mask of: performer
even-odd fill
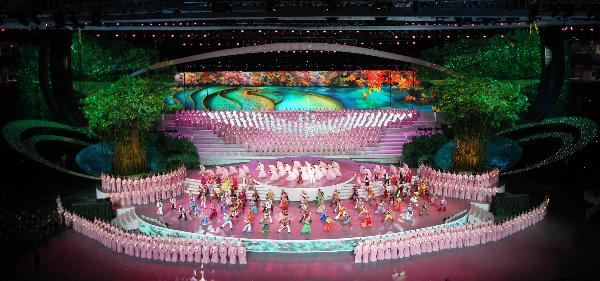
[[[337,220],[341,217],[345,215],[346,214],[346,210],[345,206],[343,206],[340,202],[340,205],[338,209],[338,213],[334,219]]]
[[[352,229],[352,224],[350,218],[350,216],[346,211],[343,216],[344,219],[341,226],[340,227],[340,231],[344,226],[349,225],[350,229]]]
[[[242,228],[242,232],[246,232],[250,233],[252,232],[252,228],[251,224],[252,222],[249,217],[249,215],[248,214],[245,220],[245,224],[243,230]]]
[[[267,208],[263,208],[263,219],[269,218],[267,219],[269,219],[269,223],[273,223],[272,222],[271,212],[270,209]]]
[[[290,232],[291,234],[290,224],[290,220],[289,215],[285,214],[284,214],[283,218],[280,221],[280,228],[278,229],[278,233],[285,228],[287,228],[289,234]]]
[[[324,208],[322,213],[321,211],[320,221],[322,222],[326,222],[326,221],[328,217],[326,213],[326,211]]]
[[[401,205],[402,201],[403,201],[401,196],[397,196],[395,200],[395,210],[397,211],[401,211]]]
[[[324,201],[320,201],[319,206],[318,204],[316,212],[320,214],[324,213],[325,211],[325,203]]]
[[[354,251],[355,259],[355,263],[362,263],[362,256],[363,242],[362,240],[358,242],[357,246],[356,246]]]
[[[358,215],[359,217],[363,215],[364,214],[368,214],[368,211],[366,207],[362,201],[359,204],[359,215]]]
[[[241,241],[238,241],[237,247],[237,251],[239,262],[239,264],[247,264],[246,257],[246,248],[243,246]]]
[[[176,209],[176,200],[174,197],[169,200],[169,201],[171,204],[171,209],[174,210]]]
[[[272,213],[273,209],[273,205],[272,200],[267,198],[264,203],[264,208],[262,209],[269,209]]]
[[[231,226],[230,227],[230,231],[233,227],[231,217],[227,212],[223,212],[223,218],[224,222],[221,226],[221,228],[223,228],[227,225]]]
[[[208,217],[207,217],[205,212],[204,209],[201,209],[200,214],[201,220],[200,218],[201,224],[202,225],[208,225]]]
[[[337,206],[338,203],[340,203],[339,191],[336,189],[334,189],[330,203],[330,207],[333,206]]]
[[[361,225],[363,228],[369,227],[373,226],[372,225],[371,217],[367,210],[365,216],[366,217],[362,220]]]
[[[205,209],[206,207],[206,196],[204,190],[201,189],[201,193],[199,195],[200,208]]]
[[[266,172],[265,174],[265,169],[264,164],[260,163],[258,163],[258,165],[256,169],[257,170],[259,171],[258,178],[263,178],[267,177]]]
[[[301,233],[304,234],[310,234],[311,232],[311,227],[312,219],[310,215],[310,213],[309,212],[307,217],[306,215],[303,220],[304,222],[304,224],[301,230]]]
[[[332,232],[333,230],[333,220],[331,218],[327,217],[325,221],[325,225],[324,230],[326,232]]]
[[[317,207],[321,205],[321,203],[324,199],[324,192],[319,188],[317,192],[317,195],[315,199],[315,203]]]
[[[372,204],[376,203],[377,199],[375,195],[374,191],[371,187],[367,186],[365,189],[367,197],[367,201],[371,204]]]
[[[289,206],[289,203],[286,195],[284,198],[283,195],[280,202],[280,206],[279,206],[281,210],[288,210]]]
[[[158,201],[157,204],[157,215],[162,216],[163,214],[163,203],[160,201]]]
[[[446,201],[444,197],[441,198],[443,199],[441,199],[438,211],[443,212],[447,211],[446,210]]]
[[[267,217],[263,217],[260,222],[262,224],[261,233],[266,234],[267,232],[268,234],[270,230],[269,221],[265,218]]]
[[[412,220],[413,214],[413,209],[412,204],[409,203],[407,210],[405,213],[405,220]]]
[[[385,205],[385,201],[382,199],[380,199],[379,204],[378,202],[377,208],[375,212],[375,214],[378,214],[380,211],[382,214],[385,213],[386,206]]]
[[[387,221],[392,221],[393,223],[393,212],[391,208],[387,208],[389,209],[386,211],[384,219],[383,218],[382,223],[385,223]]]
[[[258,209],[257,204],[255,200],[251,200],[250,203],[250,213],[256,214],[258,211]]]
[[[182,220],[187,220],[187,215],[184,207],[182,206],[180,206],[179,209],[179,214],[180,212],[179,219]]]
[[[428,205],[427,201],[424,201],[422,205],[420,216],[424,215],[422,214],[429,215],[428,209]]]
[[[209,216],[209,220],[211,220],[216,219],[218,214],[217,215],[217,211],[214,205],[211,204],[211,212]]]

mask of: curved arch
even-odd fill
[[[430,62],[415,58],[388,52],[354,46],[335,44],[305,42],[297,42],[293,43],[279,43],[251,46],[221,50],[190,56],[158,63],[149,66],[138,70],[131,74],[133,77],[149,71],[171,66],[190,62],[222,57],[247,54],[281,51],[328,51],[350,53],[370,56],[411,63],[435,69],[447,73],[451,74],[451,71],[439,65]]]

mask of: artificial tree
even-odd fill
[[[445,119],[452,128],[456,146],[453,155],[454,167],[458,170],[480,170],[485,138],[498,129],[512,125],[519,119],[519,115],[527,108],[527,97],[521,94],[518,86],[512,83],[504,82],[489,78],[450,77],[443,80],[434,81],[431,90],[439,97],[434,105],[443,113]]]
[[[155,87],[150,80],[129,76],[123,76],[109,87],[100,90],[94,95],[87,97],[83,100],[83,108],[84,114],[88,121],[88,132],[101,138],[112,144],[115,152],[113,156],[113,173],[120,175],[129,175],[142,173],[148,169],[144,135],[152,129],[160,117],[164,105],[165,97],[169,92],[168,88]]]

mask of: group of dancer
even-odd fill
[[[312,164],[305,160],[303,165],[299,160],[296,160],[291,163],[285,163],[278,161],[273,165],[268,165],[270,176],[269,181],[276,181],[284,177],[291,182],[297,182],[298,185],[304,184],[308,184],[313,187],[317,181],[318,182],[324,179],[331,181],[342,175],[339,164],[335,161],[331,161],[327,164],[320,160],[318,164]],[[257,166],[258,174],[258,179],[266,178],[265,165],[259,162]]]
[[[429,208],[436,208],[441,212],[446,211],[446,201],[419,191],[418,185],[413,184],[412,172],[405,163],[398,167],[390,166],[392,175],[388,177],[388,172],[383,166],[376,166],[372,172],[362,166],[359,176],[364,178],[354,188],[349,201],[353,204],[345,204],[338,190],[334,191],[331,197],[327,198],[322,190],[318,189],[314,202],[310,202],[307,193],[302,189],[296,220],[303,225],[299,231],[303,234],[309,234],[313,231],[312,223],[319,220],[323,225],[322,229],[326,232],[353,227],[351,216],[358,216],[361,227],[372,227],[376,216],[383,223],[412,221],[414,215],[429,215]],[[282,191],[279,202],[275,203],[275,193],[269,189],[263,201],[259,197],[259,193],[247,172],[244,176],[250,178],[245,185],[237,185],[237,177],[232,172],[237,170],[238,175],[247,168],[243,167],[238,168],[221,168],[218,174],[209,170],[201,169],[201,182],[197,196],[189,194],[190,213],[200,220],[201,225],[205,226],[211,224],[222,229],[233,229],[235,224],[242,224],[242,232],[252,233],[258,220],[260,233],[269,233],[275,220],[275,208],[279,208],[278,225],[275,229],[279,232],[285,230],[291,233],[292,212],[289,208],[289,198],[287,192]],[[299,170],[299,182],[316,182],[316,178],[312,178],[307,171],[313,170],[317,171],[326,170],[328,174],[339,172],[339,164],[333,161],[329,164],[322,162],[312,164],[305,161],[303,165],[297,160],[289,164],[280,162],[272,166],[273,174],[285,173],[289,176]],[[258,163],[259,177],[266,177],[263,164]],[[186,219],[185,209],[180,205],[180,218]],[[374,186],[383,186],[383,191],[375,194]],[[315,214],[310,210],[310,204],[314,204]],[[176,207],[174,201],[171,209]],[[333,226],[339,222],[339,227]]]
[[[136,204],[145,204],[158,202],[157,205],[162,200],[179,196],[184,193],[185,187],[186,168],[182,167],[168,174],[157,175],[140,179],[133,179],[120,180],[118,177],[117,180],[107,175],[103,175],[103,187],[106,187],[108,192],[107,195],[112,202],[124,207]]]
[[[370,240],[363,240],[359,242],[354,251],[355,259],[355,263],[367,263],[386,260],[403,258],[448,249],[474,246],[500,240],[516,232],[524,229],[542,220],[546,214],[549,199],[546,197],[542,203],[537,207],[527,212],[505,221],[499,224],[495,224],[491,221],[482,222],[450,227],[440,227],[407,231],[403,236]]]
[[[418,118],[418,111],[414,110],[392,109],[377,109],[373,110],[311,110],[267,111],[208,111],[190,110],[178,111],[175,115],[177,125],[199,129],[204,129],[209,125],[223,123],[238,127],[253,128],[301,136],[324,134],[342,131],[357,127],[395,127],[407,124]]]
[[[228,142],[242,145],[251,152],[262,155],[301,155],[353,153],[367,146],[378,142],[382,133],[386,127],[404,125],[409,124],[418,118],[418,112],[410,110],[343,110],[341,111],[273,111],[269,112],[257,111],[207,111],[184,111],[176,113],[176,123],[180,126],[205,129],[210,128],[218,135]]]
[[[497,168],[485,173],[474,175],[460,174],[440,171],[421,164],[417,172],[420,181],[428,186],[431,192],[442,196],[469,200],[473,200],[487,202],[491,202],[492,198],[498,191],[498,183],[499,171]]]
[[[185,166],[181,167],[168,173],[164,173],[156,174],[134,179],[117,177],[103,173],[101,176],[101,186],[103,191],[111,193],[141,191],[167,186],[175,185],[185,180],[187,173]]]
[[[499,180],[499,169],[495,168],[491,171],[479,174],[463,174],[441,171],[422,164],[417,170],[417,174],[421,180],[434,185],[442,185],[446,184],[453,185],[457,185],[464,188],[488,188],[497,187]]]
[[[81,234],[99,242],[104,246],[116,252],[141,258],[172,262],[210,263],[231,264],[246,264],[246,250],[241,241],[225,240],[220,241],[204,239],[193,239],[166,237],[160,238],[143,234],[126,232],[119,228],[104,222],[97,220],[91,221],[62,209],[61,213],[64,217],[65,224]]]

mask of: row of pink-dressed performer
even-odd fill
[[[300,161],[296,160],[289,163],[284,163],[278,160],[273,166],[272,164],[268,165],[270,174],[269,181],[276,181],[284,177],[289,181],[295,181],[299,183],[304,183],[313,184],[324,179],[330,180],[331,181],[342,175],[339,163],[332,161],[328,164],[322,161],[312,164],[305,160],[303,164]],[[265,171],[265,165],[259,162],[257,166],[258,174],[258,179],[267,178],[267,175]]]
[[[499,182],[499,170],[496,168],[488,172],[474,175],[472,174],[461,174],[437,170],[425,165],[421,165],[417,170],[417,174],[420,180],[429,184],[434,183],[441,185],[449,184],[450,185],[457,185],[464,188],[468,187],[473,188],[490,188],[497,187]]]
[[[197,129],[211,129],[213,124],[218,123],[232,124],[239,127],[257,127],[263,129],[281,128],[281,131],[288,131],[302,135],[309,133],[348,128],[361,126],[362,127],[396,127],[404,125],[418,119],[420,113],[415,110],[391,109],[374,109],[372,110],[303,110],[269,111],[206,111],[192,110],[176,111],[175,116],[175,121],[178,126]]]
[[[176,113],[176,124],[181,127],[208,128],[228,142],[243,145],[248,151],[261,155],[309,155],[353,153],[367,146],[378,142],[383,131],[388,127],[395,127],[409,124],[418,118],[418,111],[408,110],[342,110],[338,111],[273,111],[269,112],[255,111],[185,111]]]
[[[549,199],[546,197],[542,203],[537,207],[529,211],[497,225],[490,221],[463,225],[459,227],[436,229],[408,231],[404,237],[395,237],[371,240],[363,240],[358,243],[354,251],[355,263],[367,263],[393,259],[405,258],[426,253],[435,252],[448,249],[468,247],[497,241],[526,228],[542,220],[546,215]]]
[[[226,127],[228,125],[218,124],[215,127],[215,133],[222,137],[228,142],[242,145],[246,149],[250,152],[256,155],[324,155],[352,153],[379,142],[381,134],[384,131],[380,128],[354,128],[341,132],[333,132],[317,135],[300,137],[296,135],[286,134],[279,134],[268,131],[260,131],[255,128]]]
[[[171,198],[177,197],[183,194],[186,189],[184,181],[181,181],[173,185],[171,185],[160,187],[156,187],[140,191],[120,192],[108,193],[108,197],[113,204],[118,204],[123,207],[134,205],[153,203],[163,200]]]
[[[181,167],[168,173],[162,174],[157,174],[135,179],[117,177],[102,173],[101,178],[101,182],[102,190],[109,193],[116,192],[124,192],[143,191],[147,189],[154,189],[160,187],[175,185],[185,180],[187,173],[185,166]]]
[[[87,237],[99,242],[104,246],[116,252],[141,258],[172,262],[209,263],[232,264],[246,264],[246,249],[240,240],[236,242],[223,240],[219,242],[215,240],[201,239],[171,238],[159,238],[143,234],[128,233],[114,226],[98,220],[90,221],[64,210],[63,214],[65,222],[67,226],[71,226],[77,232],[82,234]]]
[[[103,190],[107,192],[109,198],[113,204],[118,204],[122,207],[129,206],[136,204],[144,204],[153,203],[170,198],[180,196],[186,190],[185,181],[187,173],[186,169],[184,166],[170,173],[148,177],[141,179],[119,181],[114,178],[103,174],[102,183]],[[112,185],[112,182],[121,182],[121,185]],[[135,184],[128,184],[132,181]],[[122,185],[125,181],[127,184]],[[158,179],[155,182],[154,178]]]
[[[465,186],[461,186],[456,183],[452,184],[448,183],[444,183],[430,182],[428,186],[429,191],[434,193],[434,194],[446,197],[469,200],[487,202],[491,202],[493,197],[498,191],[498,187],[486,188],[482,188]]]

